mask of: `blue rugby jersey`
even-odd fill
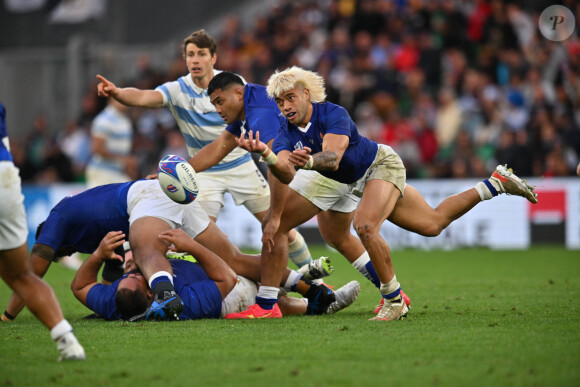
[[[274,100],[267,95],[266,89],[264,86],[248,83],[245,86],[243,99],[244,103],[245,121],[237,121],[229,125],[226,129],[238,138],[243,131],[245,133],[251,129],[254,133],[259,132],[261,141],[266,143],[275,138],[280,128],[286,120],[280,111]]]
[[[127,212],[127,196],[129,189],[134,182],[128,182],[99,186],[61,200],[51,211],[43,226],[36,243],[52,247],[55,251],[60,247],[73,247],[76,251],[89,254],[95,251],[106,234],[111,231],[123,231],[128,237],[129,231],[129,216]]]
[[[175,290],[184,303],[184,308],[179,318],[183,320],[206,318],[218,318],[221,312],[222,300],[221,294],[215,282],[209,278],[201,266],[192,262],[173,259],[169,259],[173,270],[173,279]],[[86,301],[89,309],[98,314],[103,318],[109,320],[114,320],[122,318],[116,308],[115,301],[115,297],[120,281],[127,276],[125,274],[122,278],[114,282],[110,285],[98,284],[94,285],[88,292]]]
[[[350,184],[362,177],[374,160],[378,149],[378,144],[360,135],[354,123],[346,110],[342,107],[329,102],[323,103],[313,103],[313,110],[311,119],[305,128],[301,128],[285,120],[285,124],[281,128],[273,144],[272,148],[275,153],[285,150],[291,151],[303,147],[308,147],[312,149],[312,154],[322,152],[323,136],[327,133],[345,135],[349,137],[349,144],[341,160],[337,171],[319,171],[322,175],[342,183]]]

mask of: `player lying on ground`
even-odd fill
[[[185,306],[179,316],[180,320],[222,317],[228,313],[241,311],[254,302],[257,291],[256,283],[236,274],[222,259],[190,238],[183,230],[176,229],[163,232],[158,238],[174,245],[175,250],[191,253],[199,264],[184,260],[174,259],[169,260],[174,273],[174,282],[176,291]],[[154,302],[154,296],[143,276],[138,269],[132,270],[121,278],[109,285],[98,283],[97,275],[105,259],[123,260],[114,251],[123,244],[125,235],[119,231],[107,233],[94,253],[86,260],[78,271],[71,286],[73,292],[79,301],[100,316],[108,320],[122,319],[131,320],[154,318],[163,319],[164,315],[148,316],[151,311],[148,307]],[[358,282],[353,281],[334,292],[337,300],[327,307],[326,313],[334,313],[350,305],[355,301],[360,289]],[[286,314],[306,314],[308,299],[299,299],[282,295],[280,299],[280,306]]]
[[[325,101],[324,81],[318,74],[296,67],[272,74],[268,82],[267,91],[274,98],[288,125],[282,128],[270,149],[250,132],[248,139],[240,136],[238,144],[248,150],[262,154],[271,171],[282,183],[289,184],[297,177],[296,168],[314,170],[331,179],[344,184],[331,187],[324,187],[322,196],[320,186],[305,179],[300,183],[301,189],[324,201],[338,201],[350,193],[361,198],[354,214],[353,222],[354,228],[369,256],[379,278],[383,305],[373,320],[394,320],[403,318],[409,310],[401,294],[401,288],[394,271],[388,244],[379,233],[381,225],[386,219],[403,228],[427,236],[436,236],[454,220],[466,213],[478,203],[503,193],[519,195],[536,204],[537,198],[531,187],[503,166],[498,166],[492,176],[469,190],[447,198],[434,210],[415,189],[406,183],[405,168],[400,158],[389,146],[376,143],[360,135],[353,121],[343,107]],[[263,236],[267,239],[262,251],[262,287],[270,288],[278,282],[287,257],[286,242],[288,230],[316,215],[322,210],[304,197],[299,197],[289,206],[287,202],[280,218],[269,221],[279,223],[272,234]],[[270,292],[244,313],[229,316],[233,318],[250,318],[258,316],[277,303],[277,294]]]
[[[156,297],[155,307],[161,307],[166,315],[180,315],[181,301],[174,295],[172,269],[165,256],[169,244],[157,238],[161,232],[174,228],[183,228],[189,236],[226,261],[236,273],[256,281],[260,280],[260,256],[242,254],[209,218],[196,201],[184,206],[174,202],[163,193],[157,180],[141,180],[133,182],[107,185],[93,188],[62,200],[53,208],[47,219],[37,233],[37,239],[31,253],[31,262],[34,272],[43,277],[53,260],[76,251],[88,254],[94,252],[105,235],[111,231],[122,231],[128,238],[135,257],[135,262],[146,278]],[[314,284],[295,271],[286,270],[282,284],[289,291],[296,291],[310,300],[308,313],[321,314],[335,298],[331,290],[322,285]],[[14,293],[6,310],[10,315],[16,316],[23,307],[23,303]],[[109,276],[104,278],[110,281],[116,280],[122,273],[121,268],[116,278]],[[123,255],[123,247],[118,247],[117,254]]]
[[[4,106],[0,102],[0,174],[1,178],[0,193],[2,200],[0,204],[0,276],[6,283],[21,299],[22,305],[26,304],[30,310],[50,331],[51,338],[55,341],[60,354],[59,360],[85,360],[84,348],[80,345],[69,322],[64,318],[60,305],[51,287],[34,274],[29,264],[27,242],[28,231],[18,168],[14,166],[12,155],[10,151],[5,119],[6,113]],[[5,311],[2,317],[2,321],[11,321],[16,317]]]
[[[208,84],[219,70],[213,69],[217,59],[216,52],[217,48],[215,40],[202,29],[193,33],[184,40],[182,46],[182,53],[189,72],[175,81],[168,82],[152,90],[142,90],[134,88],[120,88],[110,81],[99,75],[98,95],[113,98],[124,105],[146,108],[156,108],[167,107],[172,114],[186,141],[189,156],[194,157],[204,146],[211,145],[223,135],[226,126],[210,102],[207,90]],[[270,204],[270,192],[269,187],[262,174],[257,168],[249,153],[243,149],[234,147],[208,170],[197,174],[202,189],[196,199],[214,222],[224,204],[224,194],[229,191],[237,205],[243,205],[261,222]],[[313,261],[303,238],[297,231],[291,230],[289,237],[289,250],[292,261],[299,267]]]

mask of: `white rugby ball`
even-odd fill
[[[161,159],[158,166],[158,180],[162,189],[167,196],[174,201],[181,204],[188,204],[195,200],[199,191],[199,186],[195,170],[186,160],[179,156],[173,155],[168,155]]]

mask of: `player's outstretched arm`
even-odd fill
[[[237,146],[236,137],[231,133],[225,130],[224,130],[216,140],[205,146],[193,157],[189,161],[189,162],[197,173],[208,169],[217,164]]]
[[[122,260],[123,258],[115,253],[115,249],[122,245],[125,241],[125,234],[120,231],[108,232],[100,243],[97,249],[81,266],[74,277],[71,287],[74,295],[82,304],[86,306],[86,300],[89,290],[98,283],[98,274],[101,267],[106,259],[113,259]]]
[[[171,229],[160,234],[159,238],[174,245],[174,250],[182,252],[188,252],[192,254],[203,268],[210,279],[214,281],[218,287],[222,296],[222,299],[226,297],[236,284],[237,278],[235,272],[217,255],[194,240],[181,229]]]
[[[100,82],[97,87],[98,89],[98,95],[102,97],[111,97],[123,104],[129,106],[148,108],[159,108],[163,106],[163,97],[160,91],[152,90],[142,90],[134,88],[119,88],[112,82],[111,82],[101,75],[96,75]]]
[[[311,155],[310,152],[310,148],[298,149],[293,151],[289,158],[290,162],[294,164],[297,168],[310,169],[321,171],[335,171],[337,170],[343,155],[349,144],[349,139],[346,135],[329,134],[324,135],[322,151]]]

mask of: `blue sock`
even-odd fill
[[[378,288],[380,288],[380,280],[372,264],[373,263],[369,261],[365,266],[366,269],[371,278],[370,279],[373,284]]]
[[[264,298],[260,297],[256,297],[256,302],[262,309],[269,310],[273,309],[274,305],[277,303],[277,299]]]

